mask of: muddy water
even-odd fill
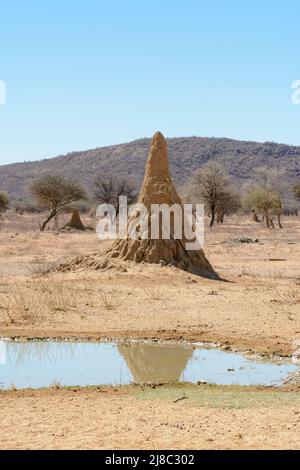
[[[64,386],[79,386],[111,384],[115,385],[128,384],[132,382],[165,382],[184,381],[193,382],[204,381],[217,384],[266,385],[280,385],[288,375],[297,371],[297,367],[288,362],[281,364],[251,360],[246,358],[242,354],[225,352],[217,349],[206,349],[191,345],[169,344],[129,343],[99,343],[37,341],[24,342],[6,341],[0,343],[0,388],[7,389],[13,386],[17,388],[33,388],[46,387],[56,384]]]

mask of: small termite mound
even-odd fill
[[[68,223],[63,226],[63,230],[67,230],[72,229],[81,231],[85,231],[86,230],[85,227],[82,222],[80,217],[79,210],[74,208],[71,218]]]

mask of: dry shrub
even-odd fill
[[[16,289],[9,291],[3,308],[10,323],[40,323],[47,313],[65,312],[74,307],[76,303],[74,299],[74,295],[69,288],[57,281],[53,282],[45,281],[33,282],[18,286]]]
[[[102,288],[99,292],[102,304],[103,307],[107,310],[113,310],[124,304],[128,298],[132,293],[131,291],[130,291],[126,293],[122,292],[120,289],[114,288],[109,289],[104,291]]]
[[[7,294],[9,289],[9,285],[6,283],[0,282],[0,294]]]
[[[30,263],[28,263],[27,268],[28,274],[33,276],[46,274],[52,271],[56,270],[56,269],[60,264],[60,262],[54,261],[49,261],[38,259]]]
[[[55,381],[50,385],[50,389],[51,388],[58,390],[62,388],[62,387],[59,381]]]
[[[280,292],[276,290],[276,297],[272,300],[283,304],[288,305],[290,306],[300,304],[300,294],[299,287],[290,287]]]
[[[8,317],[7,300],[7,295],[9,291],[9,287],[8,284],[0,282],[0,294],[3,294],[1,295],[0,296],[0,313],[2,313],[4,314],[4,318]]]
[[[6,312],[9,319],[11,323],[19,323],[28,322],[33,323],[40,322],[43,315],[43,311],[44,307],[43,298],[40,292],[33,289],[29,286],[21,286],[15,291],[11,292],[8,298],[6,308]]]
[[[144,287],[144,292],[145,292],[148,299],[154,301],[166,300],[165,299],[160,287],[154,286],[147,286],[149,287]]]
[[[72,308],[76,306],[76,302],[74,298],[74,294],[69,288],[61,282],[57,281],[49,283],[49,281],[43,281],[36,285],[36,289],[40,290],[44,298],[44,302],[51,312],[65,312]]]

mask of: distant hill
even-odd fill
[[[285,169],[288,180],[292,183],[300,177],[300,147],[278,144],[272,142],[260,143],[234,140],[225,138],[184,137],[168,139],[171,172],[175,183],[179,186],[183,185],[194,172],[209,160],[213,159],[225,167],[229,173],[239,185],[243,184],[251,175],[255,167],[265,165]],[[144,138],[128,143],[72,153],[65,155],[39,161],[19,163],[0,166],[0,189],[8,192],[11,199],[28,198],[28,186],[34,179],[46,174],[60,173],[80,180],[88,188],[90,187],[95,175],[111,173],[121,176],[134,178],[138,187],[141,184],[150,143],[150,139]]]

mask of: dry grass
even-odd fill
[[[40,276],[56,270],[61,263],[63,263],[67,262],[67,260],[59,261],[48,261],[47,259],[35,258],[27,265],[28,274],[31,276]]]
[[[114,310],[121,306],[125,306],[126,301],[127,301],[129,296],[132,295],[132,291],[125,293],[121,290],[117,288],[112,288],[110,289],[105,289],[107,290],[102,289],[101,288],[99,292],[102,305],[103,306],[105,310],[110,310],[108,311]]]
[[[39,228],[40,224],[46,217],[46,213],[34,214],[25,213],[21,215],[17,213],[13,210],[9,210],[5,215],[1,221],[0,219],[0,230],[8,233],[12,233],[16,234],[28,232],[29,233],[39,232]],[[63,227],[67,223],[70,218],[70,214],[66,213],[67,214],[59,214],[57,224],[58,222],[58,227]],[[85,226],[93,224],[93,219],[84,213],[81,217]],[[55,221],[51,221],[46,230],[56,230],[56,226]]]
[[[25,334],[34,335],[38,328],[39,334],[54,336],[68,333],[76,335],[170,339],[185,339],[199,341],[227,342],[232,346],[263,352],[290,354],[292,350],[292,340],[299,337],[300,329],[298,284],[300,277],[300,218],[283,218],[284,229],[270,231],[243,218],[233,217],[224,224],[206,230],[205,253],[219,274],[229,282],[218,282],[200,278],[178,270],[160,266],[127,264],[125,273],[116,269],[104,270],[80,270],[75,273],[44,273],[44,269],[66,258],[104,251],[112,242],[100,242],[94,233],[54,233],[24,232],[14,233],[0,232],[0,334]],[[259,243],[223,243],[234,234],[260,239]],[[20,316],[13,307],[14,303],[23,305]],[[28,271],[28,264],[34,265],[32,276]],[[6,308],[9,298],[11,304],[8,318]],[[26,290],[32,289],[32,301]],[[281,262],[269,259],[286,259]],[[216,295],[207,295],[213,291]]]
[[[44,307],[42,294],[29,286],[24,286],[15,291],[10,292],[7,303],[6,308],[6,313],[8,318],[11,323],[17,323],[28,322],[36,324],[41,322],[41,318],[43,315],[43,311]]]
[[[165,300],[164,294],[163,293],[161,287],[157,286],[145,286],[144,289],[143,289],[148,299],[152,301],[156,301]]]
[[[290,306],[300,304],[300,291],[299,287],[291,286],[292,287],[288,287],[284,290],[278,291],[277,289],[274,293],[274,299],[272,299],[273,302],[277,302]]]
[[[66,285],[59,282],[53,282],[49,285],[47,281],[45,281],[38,286],[38,287],[42,292],[44,296],[46,305],[47,305],[51,312],[65,312],[71,309],[76,307],[76,296],[72,290]]]
[[[33,281],[17,287],[13,287],[5,289],[6,299],[2,308],[7,317],[9,322],[13,324],[18,323],[26,323],[41,324],[43,319],[50,314],[54,314],[58,312],[66,312],[76,306],[76,299],[69,287],[58,282],[40,281]]]

